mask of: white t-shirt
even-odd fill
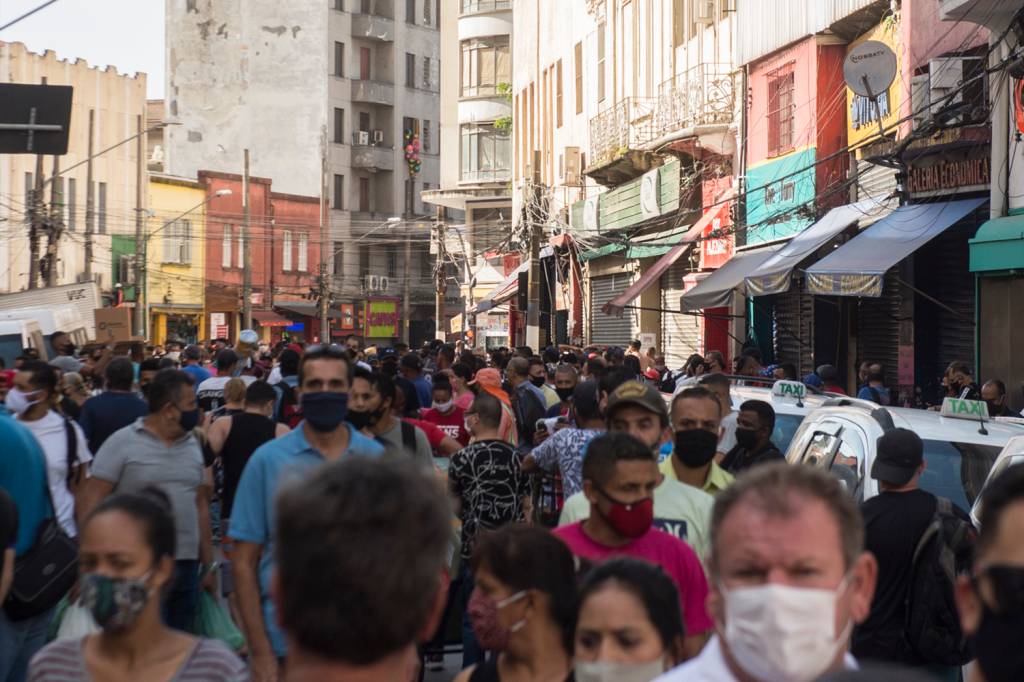
[[[728,415],[722,419],[721,425],[724,430],[723,436],[718,445],[717,452],[724,453],[728,453],[737,443],[735,434],[737,426],[738,413],[735,409]]]
[[[23,425],[31,431],[39,443],[46,457],[48,482],[58,521],[66,533],[74,538],[78,535],[74,516],[75,501],[67,486],[67,437],[63,417],[51,409],[43,418],[35,421],[20,421]],[[77,440],[77,457],[80,464],[84,465],[92,460],[85,436],[78,424],[71,421]]]
[[[205,412],[210,412],[221,406],[224,402],[224,389],[226,384],[234,377],[222,376],[215,376],[201,382],[197,387],[196,392],[199,405]],[[250,375],[243,375],[238,377],[244,382],[247,387],[257,379]]]

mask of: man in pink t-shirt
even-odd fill
[[[589,519],[553,530],[578,557],[597,563],[615,555],[642,559],[658,565],[673,579],[678,590],[685,629],[684,656],[689,659],[699,653],[714,625],[705,607],[709,587],[696,553],[685,542],[653,527],[653,493],[661,479],[656,460],[649,447],[627,433],[609,433],[591,440],[583,462],[583,490],[591,506]]]

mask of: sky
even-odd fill
[[[41,53],[48,48],[54,50],[61,59],[83,58],[92,66],[113,65],[122,74],[147,73],[148,98],[163,98],[165,53],[164,46],[164,0],[59,0],[51,5],[0,33],[0,41],[24,43],[31,51]],[[45,0],[0,0],[0,26],[41,4]]]

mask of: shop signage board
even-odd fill
[[[971,191],[988,188],[990,181],[990,158],[986,155],[981,157],[955,160],[941,160],[929,165],[915,165],[910,169],[908,187],[911,194],[945,193],[950,190]]]
[[[366,314],[365,324],[366,336],[372,338],[390,338],[398,336],[398,299],[368,299],[365,306]]]

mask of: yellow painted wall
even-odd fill
[[[148,184],[148,204],[153,215],[147,219],[146,302],[150,309],[154,306],[182,304],[203,305],[204,299],[206,191],[197,183],[151,175]],[[190,224],[190,235],[188,241],[190,246],[189,263],[178,263],[168,262],[165,253],[165,243],[172,235],[172,228],[165,227],[168,221],[172,221],[187,212],[180,220],[187,220]],[[195,312],[202,316],[202,308]]]

